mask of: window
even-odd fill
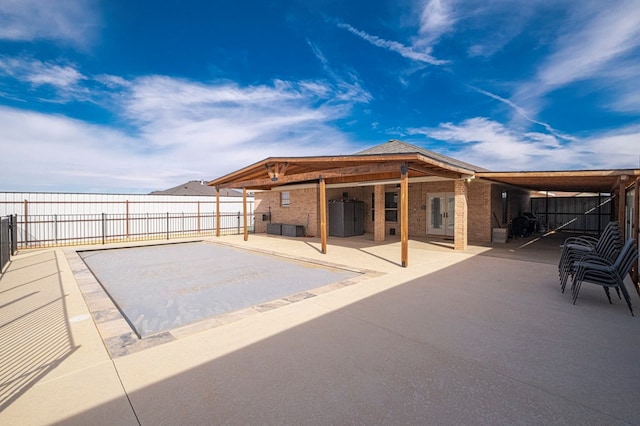
[[[390,222],[398,222],[398,191],[392,192],[385,192],[385,221]]]
[[[288,207],[290,204],[290,194],[288,191],[284,191],[280,193],[280,205],[283,207]]]

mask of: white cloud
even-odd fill
[[[94,10],[95,2],[88,0],[57,0],[53,1],[31,0],[2,0],[0,4],[0,40],[23,41],[31,41],[39,39],[44,39],[61,41],[75,46],[84,48],[93,38],[97,24],[97,15]]]
[[[431,49],[430,47],[426,47],[419,51],[411,47],[406,46],[401,43],[394,41],[386,40],[357,29],[346,23],[337,23],[337,26],[346,30],[368,42],[375,46],[397,53],[405,58],[433,65],[442,65],[448,63],[448,61],[437,59],[430,55]]]
[[[541,126],[554,136],[564,140],[575,140],[574,137],[563,133],[553,128],[550,124],[531,118],[527,112],[523,108],[511,101],[493,93],[484,90],[476,87],[470,86],[471,88],[479,93],[503,103],[508,106],[512,109],[521,117],[532,124],[536,124]]]
[[[0,126],[3,130],[3,145],[7,146],[0,160],[6,189],[143,192],[166,188],[190,179],[211,179],[270,156],[287,155],[323,155],[356,151],[342,133],[331,125],[331,121],[346,116],[354,100],[347,100],[342,86],[320,81],[291,82],[277,81],[270,85],[242,87],[232,82],[199,83],[162,76],[149,76],[129,81],[101,76],[101,81],[117,82],[117,94],[104,101],[134,129],[130,133],[107,126],[95,125],[64,117],[0,107]]]
[[[479,166],[498,171],[517,170],[544,170],[634,168],[638,168],[638,152],[634,145],[640,138],[640,128],[635,127],[619,129],[614,132],[595,136],[585,139],[576,139],[562,143],[553,135],[535,132],[521,132],[507,127],[502,124],[483,117],[478,117],[465,120],[458,124],[444,123],[434,128],[425,128],[409,129],[409,134],[426,136],[432,139],[448,142],[448,154]]]
[[[63,101],[78,97],[82,98],[86,98],[87,89],[80,85],[87,79],[73,64],[61,64],[49,62],[45,62],[35,59],[0,57],[0,74],[3,72],[8,75],[21,82],[29,83],[33,88],[37,88],[41,86],[51,86],[56,92],[59,98],[53,99],[47,99],[53,101]]]
[[[592,90],[606,89],[604,93],[625,96],[632,92],[631,99],[619,103],[615,100],[610,103],[615,107],[624,108],[633,105],[640,81],[637,71],[637,58],[640,53],[640,1],[614,1],[606,6],[599,2],[571,2],[566,12],[565,26],[560,28],[560,34],[551,46],[551,53],[540,65],[533,79],[521,85],[516,91],[513,99],[521,105],[527,105],[528,110],[533,111],[539,108],[543,97],[553,91],[581,81],[590,80]]]
[[[419,44],[429,46],[442,35],[450,31],[457,20],[453,10],[455,3],[454,1],[438,0],[428,0],[423,4],[420,16],[420,26],[419,33],[421,37]]]

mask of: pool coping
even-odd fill
[[[357,273],[357,276],[293,294],[277,299],[225,313],[144,337],[140,337],[80,256],[78,252],[127,248],[148,247],[150,244],[133,244],[99,248],[79,248],[65,249],[64,254],[96,327],[109,354],[112,359],[124,356],[179,339],[212,328],[218,327],[311,298],[385,274],[381,272],[364,269],[278,253],[273,251],[250,248],[240,248],[236,245],[205,240],[192,240],[179,243],[200,243],[211,244],[264,254],[298,262],[315,264],[327,268],[344,270]],[[177,242],[152,244],[159,245],[175,244]]]

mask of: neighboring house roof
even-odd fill
[[[194,180],[165,190],[155,191],[151,192],[150,195],[167,195],[190,196],[216,196],[216,188],[207,185],[206,182],[199,180]],[[232,196],[230,197],[242,196],[242,193],[236,190],[225,188],[220,189],[220,196]]]
[[[455,159],[417,146],[397,140],[393,139],[385,143],[381,144],[375,146],[356,153],[353,155],[373,155],[394,154],[417,153],[438,161],[477,172],[482,171],[489,171],[489,170],[478,166]]]

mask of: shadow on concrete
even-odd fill
[[[55,252],[47,252],[40,255],[37,263],[31,259],[27,262],[23,259],[14,260],[0,280],[4,300],[8,300],[0,308],[0,358],[2,362],[0,368],[0,413],[7,407],[77,350],[69,327],[65,297],[59,273],[55,274],[48,273],[52,268],[51,263],[56,263],[55,269],[59,270]],[[14,274],[15,271],[29,266],[21,266],[23,262],[28,263],[35,271],[36,277],[26,282],[22,282],[16,277],[21,276],[33,277],[32,275]],[[29,292],[27,286],[32,286],[34,290]],[[39,267],[43,273],[37,272]],[[41,291],[43,287],[48,291]],[[15,296],[10,295],[15,291]]]
[[[252,341],[242,348],[168,378],[159,370],[151,385],[128,393],[141,424],[534,424],[635,424],[640,417],[640,405],[636,402],[640,371],[635,365],[640,357],[640,321],[630,316],[623,301],[609,306],[601,289],[594,286],[581,294],[580,304],[573,306],[568,295],[560,293],[555,265],[489,256],[477,256],[380,292],[291,327],[275,335]],[[116,364],[127,365],[131,375],[136,362],[152,362],[163,357],[155,352],[144,360],[144,351],[131,360],[122,357]],[[76,424],[91,418],[91,410],[68,420]],[[126,372],[120,371],[125,388],[132,389]],[[181,349],[180,341],[165,345],[164,350]],[[224,340],[214,344],[224,347]]]

